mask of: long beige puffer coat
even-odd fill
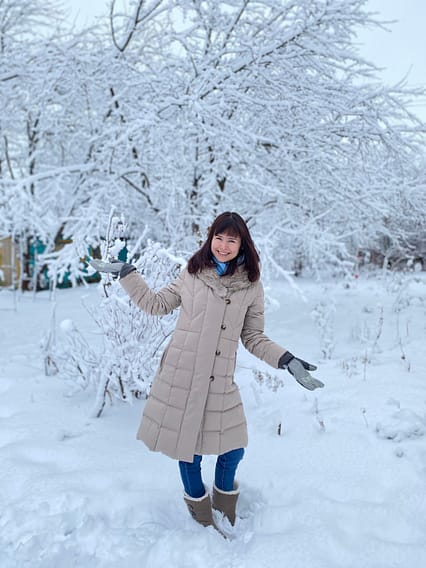
[[[192,462],[194,454],[211,454],[218,455],[247,445],[247,426],[239,390],[234,381],[234,374],[239,337],[249,351],[275,368],[285,349],[270,340],[264,333],[264,296],[261,282],[250,283],[245,271],[241,269],[231,276],[220,276],[213,267],[193,276],[185,269],[173,283],[157,292],[151,290],[138,272],[132,272],[120,281],[134,303],[149,314],[164,315],[181,306],[174,334],[164,352],[147,400],[137,437],[152,450],[161,452],[175,459]]]

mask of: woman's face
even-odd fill
[[[237,257],[240,249],[241,244],[241,240],[240,236],[236,236],[230,235],[226,233],[220,233],[213,236],[211,243],[211,251],[218,261],[223,262],[228,262],[232,260]]]

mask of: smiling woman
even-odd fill
[[[178,461],[184,490],[184,499],[193,518],[204,526],[216,526],[213,516],[212,508],[222,513],[231,526],[236,522],[236,506],[239,494],[238,484],[235,478],[237,468],[248,442],[247,426],[243,404],[234,376],[239,339],[248,351],[274,368],[287,370],[301,386],[309,390],[324,387],[323,383],[309,375],[316,367],[296,357],[268,337],[264,332],[264,293],[260,278],[259,257],[245,221],[238,213],[228,211],[219,215],[211,225],[205,243],[196,251],[175,281],[156,292],[151,289],[133,265],[125,263],[106,263],[96,266],[98,270],[119,273],[121,285],[138,307],[152,315],[164,315],[180,308],[175,330],[163,354],[146,403],[137,437],[145,443],[150,450],[160,452]],[[202,455],[217,455],[212,503],[201,474]]]
[[[215,234],[212,240],[211,247],[211,251],[215,258],[221,262],[228,262],[232,260],[238,256],[239,251],[241,243],[241,238],[225,232],[223,233]]]
[[[233,275],[239,266],[244,265],[251,283],[259,279],[259,257],[245,221],[235,212],[225,212],[217,217],[210,228],[207,239],[200,249],[192,256],[188,263],[188,272],[195,275],[206,268],[216,267],[219,272],[223,274]]]

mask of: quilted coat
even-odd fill
[[[239,338],[251,353],[278,369],[278,360],[286,350],[269,339],[264,333],[264,305],[263,288],[261,282],[250,282],[245,271],[241,268],[232,276],[219,276],[214,268],[208,268],[195,275],[190,274],[185,268],[174,282],[156,292],[150,289],[139,273],[134,271],[119,281],[135,304],[146,312],[153,315],[164,315],[179,307],[180,311],[173,335],[163,354],[146,403],[137,437],[153,451],[159,451],[175,459],[192,462],[194,454],[211,454],[218,455],[247,445],[247,425],[238,387],[234,381],[234,374]]]

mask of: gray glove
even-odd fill
[[[317,369],[317,367],[298,358],[289,352],[288,351],[279,359],[279,367],[288,370],[290,374],[292,374],[298,383],[305,388],[312,391],[313,390],[324,387],[324,383],[312,377],[308,371],[312,371]]]
[[[120,261],[116,260],[109,262],[97,259],[91,259],[90,264],[96,271],[101,272],[107,273],[118,274],[125,263]]]
[[[97,259],[91,259],[90,264],[96,271],[100,272],[109,273],[117,275],[119,274],[120,278],[123,278],[136,269],[133,265],[121,261],[115,260],[108,262]]]

